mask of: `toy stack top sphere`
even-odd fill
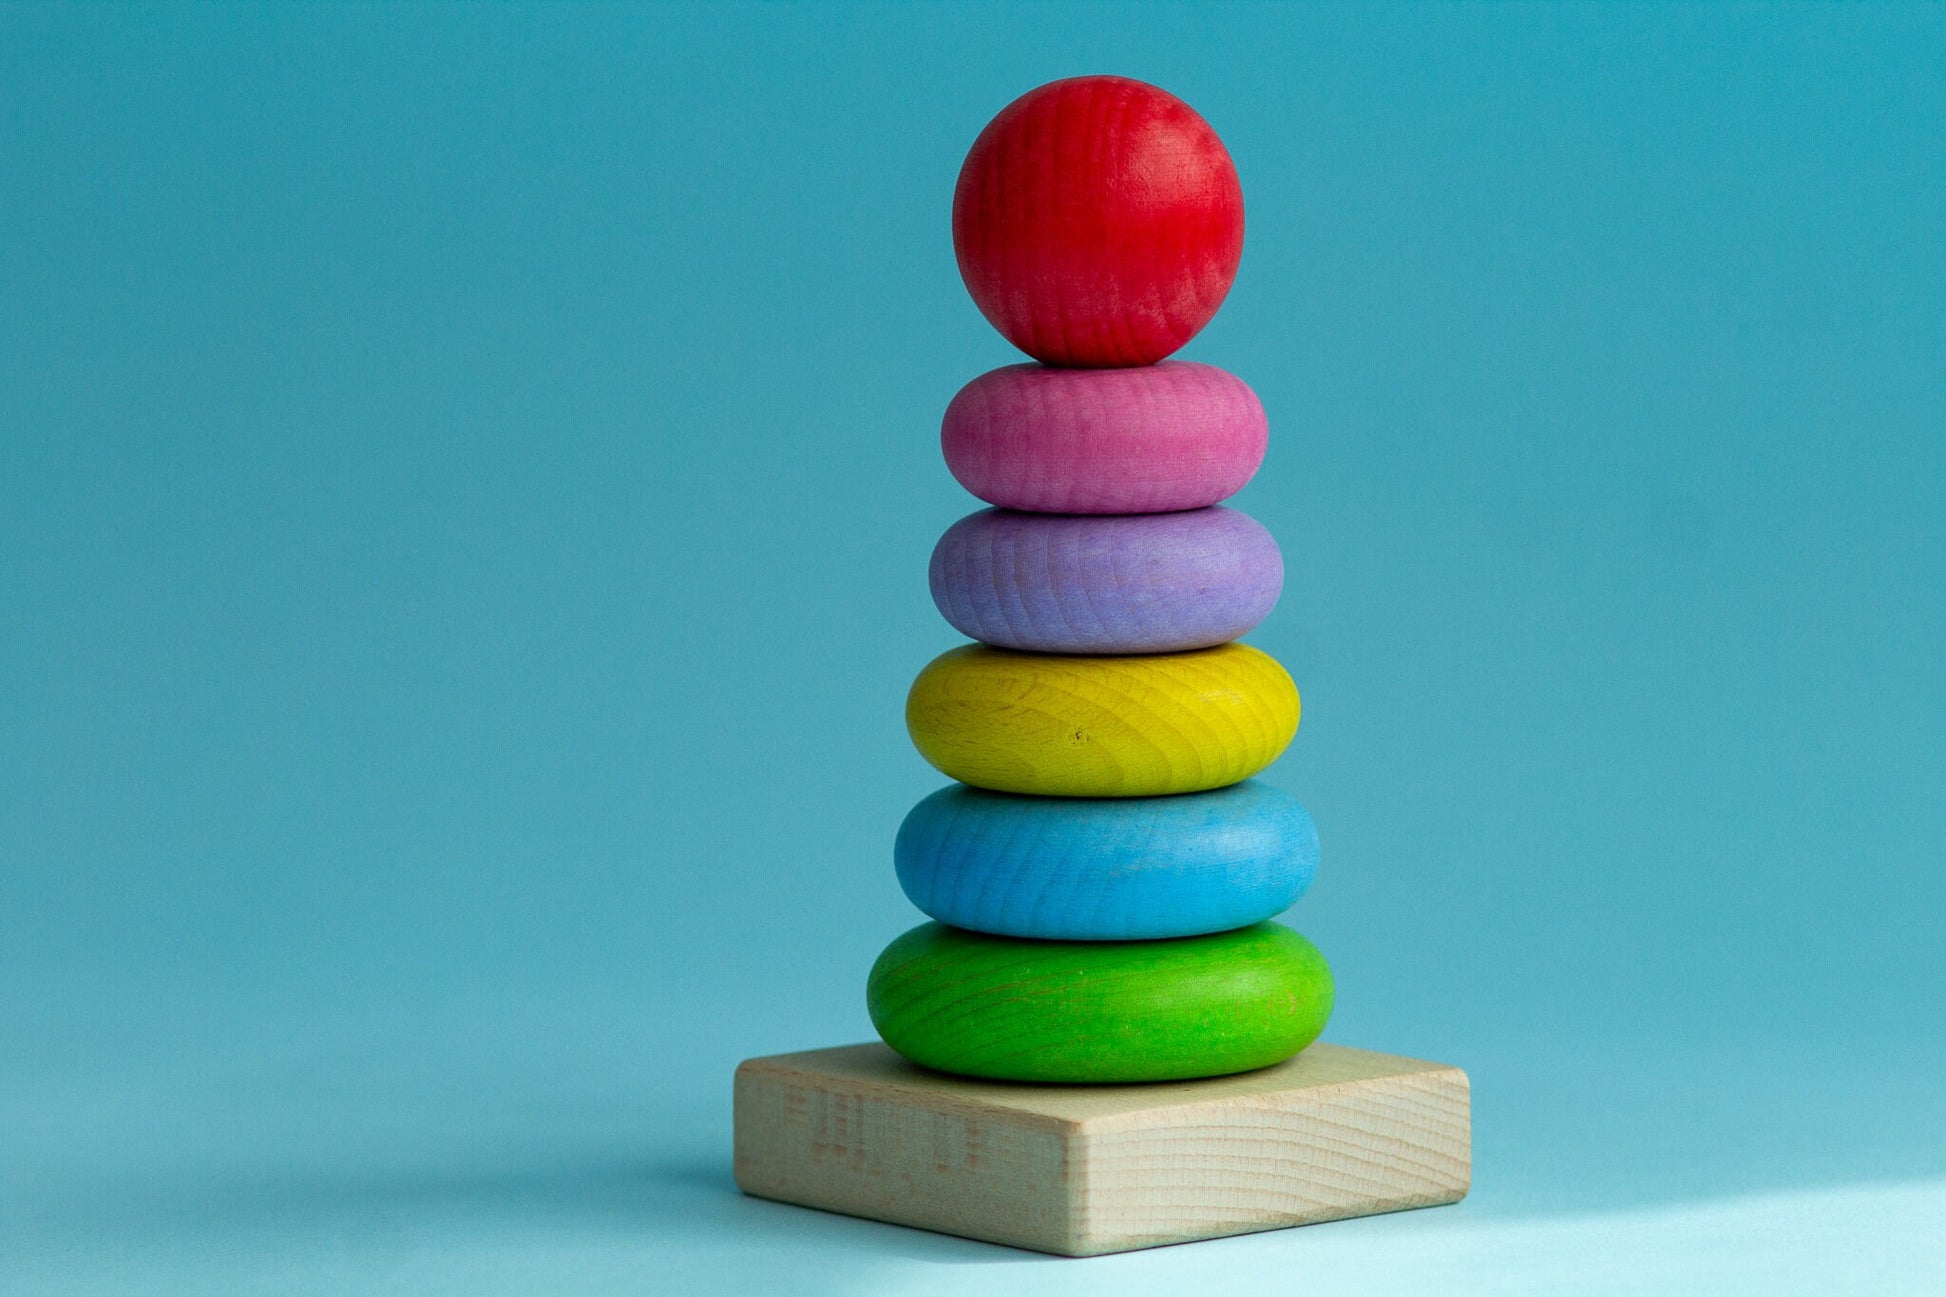
[[[1175,352],[1208,322],[1225,299],[1240,263],[1243,237],[1243,195],[1231,157],[1209,124],[1176,96],[1140,81],[1114,76],[1087,76],[1053,82],[1026,93],[1000,112],[976,139],[959,175],[951,216],[955,249],[964,282],[983,315],[1015,346],[1046,365],[1119,368],[1152,364]]]

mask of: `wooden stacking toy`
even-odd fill
[[[1279,662],[1237,640],[1269,615],[1283,588],[1283,556],[1263,526],[1223,503],[1255,475],[1268,443],[1264,409],[1244,382],[1212,365],[1165,360],[1207,323],[1228,293],[1242,254],[1243,207],[1236,171],[1216,132],[1180,99],[1139,81],[1096,75],[1051,83],[1008,105],[977,138],[960,174],[951,223],[962,277],[986,319],[1038,363],[1008,366],[970,381],[946,408],[940,444],[953,477],[989,506],[948,527],[930,558],[931,595],[945,620],[976,643],[947,651],[923,668],[907,693],[906,724],[918,753],[956,783],[920,801],[898,832],[893,855],[899,885],[929,920],[886,946],[867,977],[866,1008],[884,1043],[746,1061],[736,1082],[736,1179],[755,1195],[1057,1253],[1085,1255],[1456,1201],[1470,1181],[1470,1089],[1459,1069],[1316,1042],[1336,993],[1326,959],[1309,940],[1271,920],[1304,895],[1319,867],[1317,829],[1295,798],[1254,778],[1280,756],[1299,728],[1299,691]]]

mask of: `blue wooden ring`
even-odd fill
[[[914,806],[899,830],[893,855],[900,885],[919,910],[949,925],[1006,936],[1069,940],[1128,940],[1182,937],[1243,927],[1282,912],[1310,887],[1320,856],[1313,820],[1295,797],[1264,784],[1248,781],[1219,790],[1171,796],[1131,798],[1049,798],[999,793],[953,784]]]

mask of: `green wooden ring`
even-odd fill
[[[1167,940],[1116,942],[1050,941],[997,937],[929,922],[898,937],[879,956],[868,977],[867,1006],[874,1025],[887,1044],[915,1063],[947,1072],[1015,1081],[1096,1083],[1177,1080],[1223,1075],[1268,1066],[1294,1055],[1318,1037],[1332,1009],[1334,981],[1317,947],[1290,929],[1269,922],[1223,933]]]

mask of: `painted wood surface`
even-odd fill
[[[883,951],[867,978],[867,1007],[874,1026],[889,1046],[918,1064],[958,1074],[1022,1081],[1108,1083],[1209,1077],[1258,1068],[1287,1059],[1318,1037],[1332,1008],[1332,974],[1316,947],[1292,930],[1269,922],[1225,933],[1160,941],[1110,942],[1032,941],[982,934],[931,922],[906,932]]]
[[[1276,604],[1284,583],[1281,552],[1268,531],[1246,514],[1220,507],[1150,515],[1070,516],[987,509],[962,518],[939,539],[929,564],[929,582],[935,604],[949,623],[971,638],[996,646],[1039,652],[1091,654],[1163,653],[1209,647],[1238,638],[1257,626]]]
[[[1112,1086],[1033,1085],[955,1077],[917,1068],[877,1043],[748,1060],[737,1069],[734,1106],[736,1182],[747,1194],[1061,1255],[1085,1256],[1454,1202],[1466,1195],[1470,1180],[1469,1078],[1457,1068],[1318,1042],[1283,1064],[1239,1075],[1191,1082]]]
[[[1141,366],[1163,359],[1193,337],[1218,310],[1236,274],[1242,250],[1244,213],[1241,189],[1232,160],[1214,130],[1187,103],[1156,87],[1120,76],[1085,76],[1044,84],[1005,107],[976,138],[961,168],[952,205],[953,240],[962,277],[980,311],[1013,344],[1042,362],[1068,366]]]
[[[1193,652],[1150,656],[1066,656],[1035,654],[975,645],[947,651],[923,669],[907,694],[907,729],[921,755],[949,778],[998,791],[1061,796],[1148,796],[1199,791],[1234,784],[1266,768],[1287,747],[1299,723],[1300,699],[1288,673],[1271,657],[1246,645],[1235,643]]]
[[[932,918],[957,927],[1013,937],[1068,940],[1132,940],[1188,936],[1240,928],[1270,918],[1293,904],[1311,884],[1319,863],[1319,841],[1312,819],[1295,797],[1264,783],[1248,781],[1222,790],[1157,798],[1049,798],[996,793],[956,784],[934,793],[913,807],[898,832],[893,856],[900,885],[914,905]]]
[[[1268,441],[1267,419],[1259,399],[1242,380],[1212,365],[1172,361],[1134,369],[1082,370],[1018,364],[986,372],[963,387],[948,406],[941,427],[941,448],[950,471],[967,491],[993,505],[1032,512],[1098,514],[1152,513],[1204,507],[1225,500],[1246,485],[1261,465]]]

